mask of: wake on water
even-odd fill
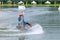
[[[38,24],[34,25],[28,33],[29,34],[40,34],[44,33],[42,26]]]
[[[27,35],[32,34],[40,34],[44,33],[42,26],[38,24],[33,25],[35,26],[31,26],[33,27],[28,29],[28,27],[26,32],[25,30],[25,34],[29,34]]]
[[[42,34],[44,33],[42,26],[41,26],[38,24],[35,25],[31,27],[33,28],[29,28],[31,29],[25,32],[20,32],[20,30],[14,29],[4,30],[0,30],[0,32],[5,32],[0,35],[5,36],[16,36],[27,35],[31,35]],[[5,34],[4,35],[4,33],[5,33]],[[9,34],[6,34],[7,33]]]

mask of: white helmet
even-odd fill
[[[27,8],[24,6],[18,6],[18,10],[21,11],[23,11]]]

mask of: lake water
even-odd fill
[[[22,37],[1,37],[0,35],[0,40],[56,40],[60,40],[60,12],[58,11],[58,7],[27,7],[25,11],[24,18],[25,16],[25,20],[33,24],[33,25],[36,24],[40,24],[42,27],[44,31],[44,34],[37,35],[33,35]],[[10,28],[15,27],[16,27],[16,26],[18,22],[17,17],[18,19],[18,11],[19,13],[18,8],[0,8],[0,27],[12,27]],[[21,39],[21,38],[22,38],[23,39]]]

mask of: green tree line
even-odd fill
[[[38,5],[39,4],[42,4],[40,3],[44,4],[47,0],[15,0],[11,0],[13,4],[14,2],[17,3],[20,1],[23,1],[26,5],[26,1],[28,4],[31,4],[32,1],[36,1]],[[60,3],[60,0],[48,0],[49,1],[53,4],[55,3],[53,2]],[[0,1],[4,1],[2,2],[6,3],[8,3],[6,2],[10,0],[0,0]]]

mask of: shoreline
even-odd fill
[[[25,5],[27,4],[23,5],[27,7],[34,6],[38,6],[36,7],[43,6],[49,6],[53,7],[60,6],[60,4],[38,4],[34,5],[30,4]],[[6,6],[11,6],[15,7],[16,5],[16,7],[20,5],[17,4],[0,4],[0,6],[3,6],[1,7]]]

